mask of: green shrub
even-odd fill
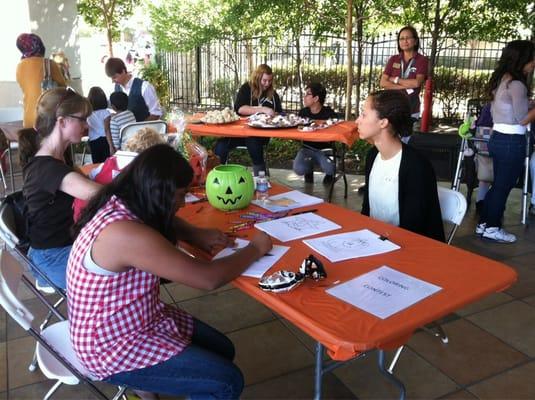
[[[478,71],[462,70],[455,68],[439,67],[435,69],[434,88],[434,95],[442,104],[444,118],[450,120],[462,119],[460,112],[460,105],[471,98],[484,98],[486,86],[490,78],[491,72],[487,71]]]
[[[142,67],[140,71],[141,78],[151,83],[154,87],[158,96],[161,105],[165,107],[169,106],[169,101],[170,97],[169,92],[169,83],[165,72],[162,66],[159,65],[157,61],[154,61],[149,64]]]
[[[231,104],[236,94],[237,88],[233,80],[228,78],[219,78],[214,81],[211,90],[212,96],[221,108],[227,107],[231,107]]]

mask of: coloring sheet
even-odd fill
[[[255,227],[265,232],[269,235],[283,242],[289,241],[329,231],[341,228],[342,227],[327,219],[310,212],[310,213],[295,215],[255,224]]]
[[[399,249],[400,247],[386,239],[382,240],[379,235],[367,229],[362,230],[321,237],[302,241],[316,251],[327,258],[332,262],[336,262],[354,258],[374,255],[388,252]]]
[[[384,319],[416,303],[443,289],[438,286],[416,278],[396,270],[387,266],[383,266],[365,274],[326,290],[326,292],[375,316]]]
[[[261,278],[267,270],[268,270],[290,249],[287,246],[273,245],[273,248],[268,253],[248,267],[241,275],[258,278]],[[236,247],[231,248],[227,247],[214,256],[215,259],[231,255],[235,251],[248,245],[249,241],[238,238],[236,240]]]
[[[264,203],[253,199],[252,203],[272,212],[286,211],[297,208],[318,204],[323,202],[323,199],[313,196],[308,195],[296,190],[291,191],[272,196],[270,196]]]

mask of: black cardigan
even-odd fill
[[[444,231],[437,190],[436,177],[431,163],[415,149],[408,145],[402,144],[402,154],[399,171],[399,190],[398,197],[399,201],[400,227],[419,234],[441,241],[445,241]],[[374,147],[368,152],[365,169],[365,179],[366,185],[369,189],[369,176],[375,159],[378,153],[378,148]],[[365,190],[361,214],[370,216],[369,190]]]

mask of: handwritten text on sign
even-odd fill
[[[383,266],[379,268],[327,290],[328,293],[338,298],[382,319],[386,318],[408,307],[441,290],[440,287],[413,277],[393,269],[387,266]]]

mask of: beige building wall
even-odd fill
[[[72,82],[69,84],[79,91],[81,88],[80,57],[77,34],[78,30],[78,22],[76,6],[76,0],[0,0],[0,36],[2,40],[3,59],[0,65],[0,108],[9,107],[21,107],[22,95],[16,80],[16,68],[21,56],[19,51],[16,47],[16,39],[19,34],[25,32],[35,33],[41,37],[45,45],[47,57],[59,50],[63,50],[69,60]]]

